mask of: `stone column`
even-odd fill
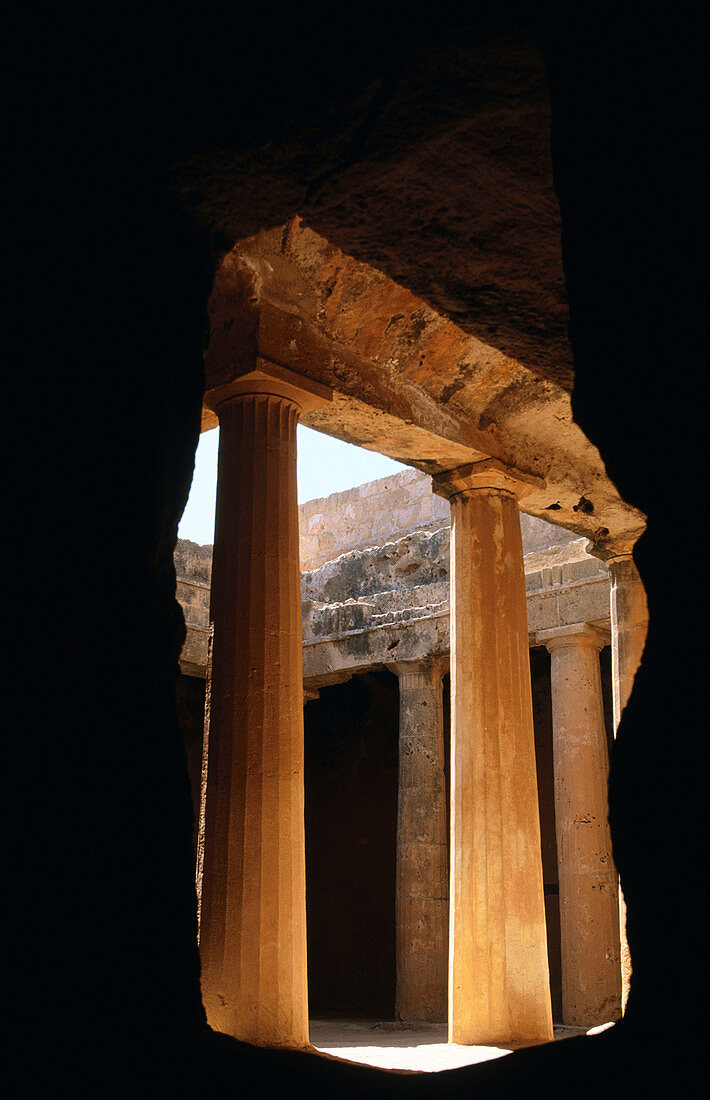
[[[560,901],[563,1023],[589,1027],[618,1019],[621,1013],[621,977],[619,943],[619,907],[616,868],[613,863],[608,815],[608,748],[604,722],[599,653],[606,641],[601,632],[586,623],[538,632],[537,641],[545,645],[551,653],[551,670],[556,828]]]
[[[452,708],[449,1041],[465,1044],[535,1043],[552,1040],[552,1027],[531,692],[523,554],[517,499],[540,481],[507,470],[493,459],[452,470],[434,480],[434,489],[451,500],[452,524],[451,577],[451,674]]]
[[[630,552],[625,552],[606,559],[610,577],[610,603],[612,631],[612,674],[613,712],[615,732],[618,728],[622,713],[631,693],[636,672],[640,664],[648,628],[648,606],[644,587]]]
[[[645,590],[631,553],[631,546],[605,556],[610,576],[610,607],[612,631],[612,687],[614,734],[616,736],[621,716],[631,693],[637,669],[640,664],[648,629],[648,608]],[[626,909],[622,891],[619,890],[621,931],[622,1006],[625,1010],[629,992],[632,968],[631,959],[625,932],[626,924]]]
[[[210,1026],[253,1044],[299,1048],[308,1046],[303,765],[303,698],[299,548],[296,476],[296,428],[300,412],[323,399],[304,389],[309,382],[257,360],[257,368],[208,396],[221,422],[211,604],[214,625],[209,742],[205,804],[200,941],[203,998]]]
[[[448,926],[448,879],[446,789],[444,764],[443,693],[442,677],[446,669],[440,657],[425,660],[401,662],[389,667],[399,676],[399,765],[396,888],[397,983],[396,988],[396,1018],[405,1021],[445,1021],[447,1012]]]

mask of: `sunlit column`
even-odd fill
[[[397,980],[396,989],[396,1017],[406,1021],[445,1021],[447,1012],[448,927],[448,881],[447,828],[442,679],[447,667],[439,657],[403,662],[390,666],[399,678],[399,760],[396,889]]]
[[[298,514],[296,480],[296,428],[301,411],[323,400],[309,382],[259,361],[257,369],[208,396],[220,422],[217,502],[211,597],[214,628],[204,830],[200,939],[203,998],[211,1027],[259,1045],[305,1047],[308,1043],[303,762],[303,695]]]
[[[436,477],[433,489],[450,499],[452,516],[451,587],[451,679],[452,709],[449,1036],[451,1042],[467,1044],[535,1043],[552,1039],[552,1028],[529,659],[523,553],[517,499],[537,481],[505,470],[499,462],[487,460]]]
[[[621,1010],[621,977],[619,943],[619,910],[617,876],[613,861],[608,816],[608,751],[604,719],[599,654],[606,640],[595,628],[585,623],[538,632],[537,641],[547,646],[551,656],[551,672],[556,833],[557,841],[561,933],[563,1023],[589,1027],[620,1018]]]

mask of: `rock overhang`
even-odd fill
[[[217,275],[210,304],[210,339],[206,354],[206,399],[202,428],[217,426],[209,395],[224,388],[258,358],[333,391],[333,400],[302,416],[304,424],[434,475],[491,458],[537,480],[537,486],[525,497],[524,511],[583,535],[600,546],[621,541],[633,543],[644,528],[644,515],[623,501],[607,474],[599,453],[573,420],[569,391],[466,331],[380,272],[347,255],[294,218],[289,225],[262,232],[236,246],[225,257]]]

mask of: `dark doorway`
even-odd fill
[[[398,694],[396,677],[386,671],[356,675],[347,683],[322,689],[319,697],[305,706],[305,806],[309,1005],[311,1016],[369,1017],[384,1020],[394,1019],[396,970],[395,949],[395,874],[398,760]]]

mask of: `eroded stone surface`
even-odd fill
[[[460,328],[454,321],[429,309],[409,290],[343,251],[296,220],[241,242],[226,256],[218,272],[210,305],[210,343],[206,353],[205,429],[215,424],[210,408],[213,394],[229,383],[257,355],[333,390],[333,401],[304,417],[304,422],[327,433],[374,450],[433,474],[491,457],[538,479],[536,491],[527,498],[526,510],[543,518],[553,515],[556,521],[604,545],[608,539],[637,538],[644,526],[644,515],[623,502],[607,475],[597,450],[573,421],[568,390]]]
[[[293,215],[348,254],[389,276],[422,300],[416,314],[401,309],[390,338],[404,336],[411,342],[433,314],[455,318],[461,329],[570,388],[571,363],[566,336],[567,312],[559,245],[560,228],[549,154],[549,107],[544,64],[529,35],[520,28],[490,33],[459,26],[455,30],[397,26],[397,39],[405,35],[409,45],[386,65],[386,76],[375,71],[345,96],[321,97],[306,121],[283,103],[280,139],[219,155],[195,157],[184,164],[180,177],[186,202],[205,225],[217,227],[232,242],[253,235],[264,226],[284,226]],[[454,391],[465,383],[465,370],[452,375]]]
[[[319,563],[301,573],[304,675],[310,686],[334,682],[360,668],[449,652],[449,598],[450,504],[431,493],[429,476],[410,470],[299,506],[302,567],[308,530],[319,527],[318,538],[330,537],[307,561]],[[528,631],[533,645],[536,632],[584,621],[609,624],[609,579],[606,564],[586,552],[586,540],[565,529],[520,512],[526,576]],[[206,665],[212,549],[179,539],[176,560],[178,594],[189,630],[181,658],[183,671],[202,676]],[[411,508],[415,514],[413,529],[403,532],[399,520]],[[358,526],[348,522],[349,509],[362,505]]]
[[[450,525],[450,507],[448,501],[432,492],[431,477],[414,469],[407,469],[396,474],[337,493],[305,502],[299,506],[300,524],[301,565],[303,571],[310,571],[350,550],[361,550],[400,538],[402,534],[418,530],[433,530]],[[579,538],[574,532],[522,512],[520,518],[525,554],[569,544]]]

